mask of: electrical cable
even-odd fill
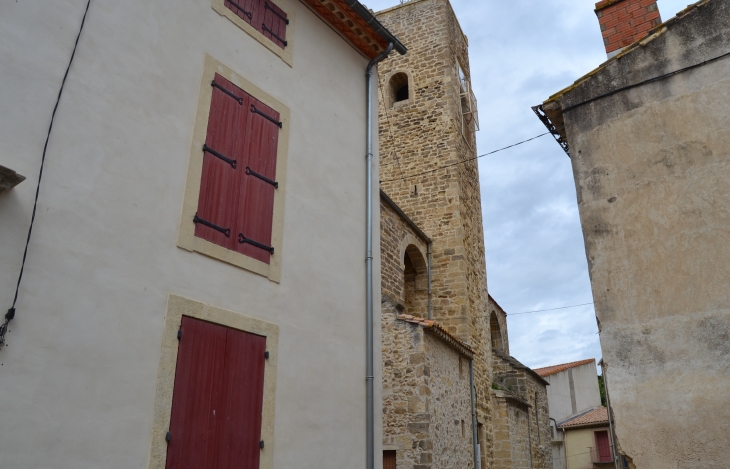
[[[22,279],[33,227],[35,219],[41,182],[46,155],[55,117],[69,72],[71,67],[90,6],[91,0],[88,0],[78,33],[68,65],[64,75],[55,105],[53,110],[49,127],[43,150],[31,220],[26,241],[24,252],[16,288],[12,305],[5,316],[5,322],[0,327],[0,347],[5,346],[5,336],[7,332],[10,321],[14,319],[16,310],[15,307],[18,299],[19,289]]]
[[[549,134],[551,132],[546,132],[541,134],[520,142],[474,157],[470,158],[454,163],[446,165],[409,176],[405,176],[404,179],[409,179],[423,175],[435,172],[443,169],[472,161],[495,153],[500,152],[513,147],[523,144]],[[402,178],[394,178],[396,179],[380,180],[381,183],[397,181]]]
[[[539,310],[522,312],[518,313],[507,313],[507,316],[529,314],[541,312],[560,310],[582,306],[591,305],[594,303],[592,302],[588,303],[567,306],[555,308]]]

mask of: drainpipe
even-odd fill
[[[367,163],[366,216],[367,220],[366,247],[366,391],[366,424],[367,428],[366,459],[366,469],[374,469],[375,460],[374,433],[374,349],[373,288],[373,142],[373,119],[372,70],[375,65],[387,57],[393,49],[394,45],[391,41],[387,49],[369,62],[366,71],[367,124],[367,152],[366,157]]]
[[[549,420],[551,420],[554,422],[556,431],[559,431],[563,433],[562,444],[563,449],[562,464],[560,464],[560,467],[563,468],[567,467],[567,452],[565,451],[566,437],[565,430],[561,428],[559,428],[557,422],[554,418],[550,417],[549,416]]]
[[[617,448],[615,431],[613,423],[613,419],[611,409],[607,380],[606,365],[602,358],[600,364],[602,370],[604,390],[606,395],[607,410],[609,423],[612,447],[612,453],[614,461],[614,465],[615,469],[619,469],[618,458],[618,453]]]
[[[430,240],[427,244],[427,266],[428,288],[428,318],[429,320],[433,319],[432,292],[432,272],[431,268],[432,248],[432,243]]]
[[[469,360],[470,382],[471,403],[472,417],[473,439],[473,449],[474,469],[478,469],[479,467],[478,455],[477,446],[477,422],[475,406],[475,392],[474,377],[473,358]],[[429,254],[430,252],[430,243],[429,245]]]

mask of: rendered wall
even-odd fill
[[[730,269],[730,148],[730,60],[725,58],[677,75],[631,89],[564,113],[571,150],[576,187],[608,384],[620,450],[640,469],[710,469],[727,467],[730,452],[726,436],[730,428],[730,402],[726,391],[730,386]],[[625,85],[637,83],[714,58],[730,50],[730,1],[709,0],[686,12],[686,16],[669,22],[656,38],[606,64],[584,81],[558,96],[552,106],[566,108]]]
[[[570,429],[566,431],[567,465],[567,469],[577,469],[590,468],[594,467],[590,451],[596,446],[594,432],[599,431],[609,431],[608,427],[603,428],[588,428]],[[596,464],[595,467],[600,468],[604,467],[614,469],[614,463],[608,464]]]
[[[593,407],[601,406],[601,400],[597,377],[595,362],[578,366],[543,378],[550,383],[547,390],[550,407],[550,416],[559,422],[570,416]],[[573,385],[571,390],[571,380]]]
[[[274,439],[264,450],[274,452],[274,467],[321,468],[359,467],[365,465],[365,252],[365,59],[298,1],[277,1],[295,16],[293,68],[212,9],[209,0],[93,1],[58,112],[49,146],[37,216],[15,318],[7,335],[8,347],[0,350],[0,405],[3,423],[0,427],[0,466],[11,468],[146,468],[150,447],[152,416],[167,297],[173,293],[248,316],[280,325]],[[216,58],[292,108],[280,283],[176,246],[191,137],[205,52]],[[0,2],[0,109],[13,111],[0,114],[0,162],[29,177],[24,183],[0,196],[0,297],[4,314],[12,299],[31,213],[41,155],[52,110],[86,3],[82,0],[62,0],[50,7],[42,2]],[[376,450],[380,449],[380,414],[376,412]],[[377,349],[375,379],[380,380],[380,357]],[[380,386],[376,386],[376,408],[380,408]],[[379,258],[375,258],[375,276],[379,276]]]

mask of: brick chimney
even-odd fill
[[[599,21],[606,50],[609,58],[619,53],[622,49],[638,40],[642,39],[650,29],[660,24],[661,20],[657,5],[656,0],[602,0],[596,4],[595,11]]]

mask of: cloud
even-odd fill
[[[550,135],[480,160],[479,168],[486,249],[489,291],[508,313],[545,309],[590,302],[592,298],[570,160]],[[506,2],[479,0],[452,0],[452,5],[469,40],[472,85],[478,99],[481,130],[478,134],[478,152],[483,153],[544,133],[545,128],[530,109],[601,64],[606,58],[600,31],[591,1],[581,0],[513,0]],[[601,353],[594,312],[590,305],[573,309],[513,316],[508,321],[511,354],[528,366],[538,367],[590,358],[600,359]],[[665,20],[684,7],[684,1],[659,0],[659,8]],[[377,11],[397,4],[392,0],[369,0],[368,6]]]

